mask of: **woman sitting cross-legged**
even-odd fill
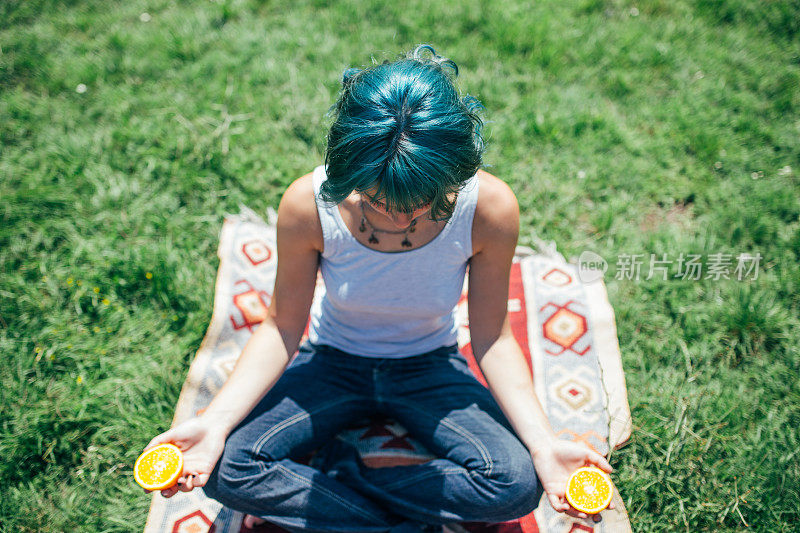
[[[590,464],[612,471],[605,458],[583,446],[556,438],[536,397],[530,372],[506,318],[510,269],[518,236],[519,212],[515,195],[504,182],[481,169],[483,148],[476,100],[460,96],[454,83],[457,67],[425,45],[395,61],[345,72],[328,137],[325,164],[292,183],[281,200],[277,222],[278,267],[270,314],[249,340],[230,377],[203,414],[156,436],[147,447],[172,441],[184,451],[185,467],[178,486],[161,491],[166,497],[198,487],[228,507],[248,514],[246,526],[266,520],[292,531],[337,531],[344,532],[423,531],[426,527],[461,521],[501,522],[524,516],[536,508],[543,490],[554,509],[585,517],[567,504],[564,494],[567,478],[575,469]],[[426,463],[382,468],[366,468],[353,447],[334,437],[345,428],[374,415],[384,415],[400,423],[437,458]],[[490,388],[477,382],[457,348],[455,309],[469,268],[468,303],[472,350]],[[324,295],[312,303],[318,269],[325,283]],[[297,460],[324,446],[322,459],[305,464]],[[299,345],[310,314],[309,341]]]

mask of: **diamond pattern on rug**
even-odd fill
[[[602,282],[580,283],[576,269],[551,249],[542,255],[520,247],[512,265],[508,304],[509,322],[534,378],[538,397],[559,437],[579,442],[606,455],[612,446],[621,446],[630,436],[630,414],[612,310]],[[218,254],[220,261],[215,289],[214,308],[209,328],[190,368],[176,408],[173,425],[195,416],[205,408],[230,374],[253,329],[266,317],[275,279],[277,261],[274,224],[268,224],[243,205],[239,215],[226,215],[221,233]],[[242,514],[222,506],[198,489],[166,499],[154,492],[145,531],[149,533],[181,532],[186,533],[229,533],[249,530],[242,527]],[[580,521],[553,510],[545,496],[536,511],[520,519],[499,524],[477,523],[450,524],[444,529],[450,533],[575,532],[617,533],[631,530],[621,497],[615,492],[615,510],[602,512],[602,522]],[[343,431],[338,437],[355,445],[366,465],[376,468],[429,461],[435,458],[400,425],[390,419],[365,420],[362,425]],[[460,325],[458,335],[459,347],[477,378],[486,383],[470,351],[466,288],[456,310]],[[254,530],[264,533],[285,531],[267,523]]]

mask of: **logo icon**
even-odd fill
[[[604,274],[608,269],[608,264],[601,256],[594,252],[586,250],[580,254],[578,261],[578,278],[584,283],[590,283],[602,279]]]

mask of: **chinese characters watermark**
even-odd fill
[[[721,252],[704,254],[681,253],[671,258],[668,253],[656,254],[619,254],[616,259],[614,279],[636,281],[658,279],[665,281],[675,279],[695,281],[704,280],[718,281],[735,279],[739,281],[758,279],[762,257],[759,252],[734,254]],[[591,282],[602,278],[609,268],[608,262],[599,255],[590,251],[583,251],[578,258],[578,275],[582,282]]]

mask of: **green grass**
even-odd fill
[[[327,118],[343,68],[389,57],[427,41],[461,66],[461,87],[486,105],[489,170],[511,183],[522,208],[521,244],[532,244],[534,235],[555,242],[568,258],[592,249],[613,264],[619,254],[760,253],[764,257],[757,281],[605,280],[615,311],[633,419],[631,444],[613,454],[616,478],[636,531],[796,531],[800,496],[800,298],[800,4],[796,1],[699,0],[492,2],[469,0],[438,2],[297,1],[290,10],[278,2],[241,0],[204,2],[130,1],[122,3],[20,0],[0,3],[0,455],[0,531],[140,531],[150,503],[129,476],[131,464],[148,439],[168,427],[181,385],[211,317],[218,233],[225,213],[238,212],[239,201],[261,212],[276,205],[285,186],[321,162]]]

